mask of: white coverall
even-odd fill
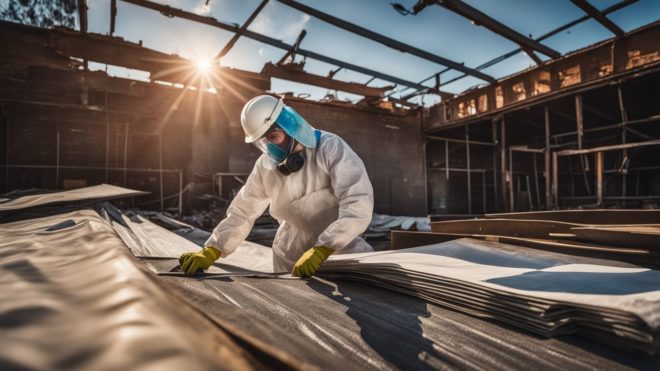
[[[335,250],[336,254],[374,251],[359,235],[370,225],[373,209],[373,189],[362,161],[342,138],[331,133],[322,132],[316,148],[304,148],[306,161],[302,169],[288,176],[283,175],[277,170],[276,165],[266,154],[260,156],[246,182],[227,210],[227,217],[219,223],[205,245],[216,248],[225,257],[232,253],[248,235],[255,221],[270,204],[270,213],[280,224],[272,246],[274,271],[290,271],[295,263],[306,250],[314,246],[326,246]]]

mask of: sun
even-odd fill
[[[200,58],[195,61],[195,64],[199,72],[204,74],[208,74],[211,70],[212,64],[210,59],[204,58]]]

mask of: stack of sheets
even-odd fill
[[[331,257],[322,267],[320,273],[329,277],[354,279],[397,290],[464,313],[503,322],[547,337],[571,333],[579,333],[617,347],[634,348],[654,354],[660,346],[660,272],[625,263],[577,257],[554,253],[537,251],[515,246],[465,238],[439,244],[403,250]]]

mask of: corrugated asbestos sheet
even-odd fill
[[[0,225],[0,277],[2,297],[0,303],[0,369],[37,369],[41,370],[64,369],[98,370],[109,369],[174,369],[197,370],[220,369],[258,369],[272,367],[251,350],[220,329],[198,311],[174,298],[140,269],[113,228],[94,211],[86,210],[38,219],[32,219]]]
[[[628,353],[575,337],[565,336],[547,339],[513,327],[479,319],[431,304],[419,299],[369,285],[343,280],[330,281],[320,278],[305,280],[286,280],[237,277],[223,279],[201,280],[167,276],[159,278],[171,293],[189,298],[194,305],[217,320],[234,326],[305,361],[326,369],[421,369],[477,369],[500,370],[520,369],[573,370],[603,370],[656,367],[660,359],[641,353]]]
[[[177,266],[178,249],[190,249],[191,245],[177,246],[175,235],[138,217],[122,215],[106,205],[100,213],[88,210],[0,225],[0,265],[3,299],[0,304],[0,368],[65,369],[132,369],[141,367],[195,369],[243,368],[424,369],[630,369],[658,369],[660,358],[640,352],[628,352],[572,336],[547,339],[509,325],[470,316],[394,291],[343,279],[292,279],[210,275],[191,278],[156,274],[169,272]],[[235,255],[214,267],[215,272],[268,273],[269,249],[247,243]],[[145,258],[131,258],[131,242]],[[149,250],[164,244],[161,251]]]

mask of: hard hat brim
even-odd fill
[[[283,99],[278,99],[278,100],[270,116],[266,118],[263,125],[259,129],[259,130],[255,132],[250,134],[246,133],[245,139],[245,143],[253,143],[264,135],[270,128],[275,122],[278,117],[282,111],[282,110],[285,105]]]
[[[256,141],[262,137],[268,130],[271,126],[265,126],[253,135],[247,135],[246,133],[245,139],[245,143],[252,143]]]

